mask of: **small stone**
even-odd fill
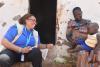
[[[2,27],[6,26],[7,23],[5,22],[3,22]]]
[[[20,17],[21,19],[21,15],[18,15],[14,17],[13,20],[15,21],[19,19]]]
[[[5,4],[2,2],[0,2],[0,8]]]

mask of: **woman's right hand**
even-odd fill
[[[48,44],[45,46],[49,49],[53,48],[53,44]]]
[[[28,46],[29,47],[22,48],[21,51],[23,53],[29,53],[32,49],[32,48]]]

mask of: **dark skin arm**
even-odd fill
[[[100,33],[98,33],[97,36],[97,41],[98,41],[95,48],[94,49],[94,53],[96,54],[98,49],[100,48]]]
[[[53,44],[42,44],[38,45],[38,48],[43,49],[48,48],[49,49],[53,48]]]
[[[73,28],[71,23],[73,22],[71,21],[68,22],[68,23],[66,35],[68,41],[73,42],[72,37],[73,32]]]
[[[73,32],[73,29],[69,27],[68,26],[67,30],[68,28],[66,36],[68,41],[69,41],[68,46],[69,44],[70,48],[66,50],[70,53],[71,51],[70,50],[74,49],[76,46],[75,42],[72,38],[73,34],[72,30]],[[72,52],[73,52],[73,51],[72,50]]]
[[[68,26],[66,36],[68,41],[69,41],[73,49],[75,47],[75,43],[73,39],[72,40],[73,30],[70,26],[69,28]]]
[[[71,43],[72,39],[71,36],[72,38],[72,31],[69,29],[68,28],[66,35],[66,36],[69,42],[70,41]]]

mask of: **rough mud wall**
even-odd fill
[[[92,21],[93,22],[97,22],[100,26],[100,0],[56,0],[58,1],[57,4],[57,16],[56,31],[56,35],[57,33],[56,40],[57,38],[56,43],[60,43],[61,44],[62,43],[62,39],[66,39],[66,31],[67,23],[70,19],[74,19],[72,13],[72,9],[75,7],[81,7],[81,8],[83,12],[83,17],[84,19],[88,19]],[[100,29],[99,30],[100,32]]]
[[[0,42],[5,33],[11,25],[15,24],[15,23],[18,19],[19,18],[23,15],[28,12],[29,4],[28,0],[0,0]]]
[[[68,55],[66,48],[67,50],[67,46],[62,46],[67,44],[64,43],[64,40],[66,40],[66,34],[67,24],[69,20],[74,19],[72,13],[72,9],[75,7],[81,7],[81,8],[83,12],[83,17],[84,19],[88,19],[92,21],[93,22],[97,22],[100,26],[100,13],[99,15],[100,11],[100,0],[57,0],[57,17],[56,22],[57,20],[56,25],[56,45],[58,45],[56,48],[57,51],[60,51],[56,53],[58,54],[56,55],[63,56],[61,55],[66,55],[67,57],[66,52]],[[100,32],[100,29],[99,30]]]

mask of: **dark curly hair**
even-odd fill
[[[32,16],[34,16],[34,15],[29,13],[27,14],[26,14],[19,19],[19,23],[23,25],[27,24],[26,23],[25,20]]]

